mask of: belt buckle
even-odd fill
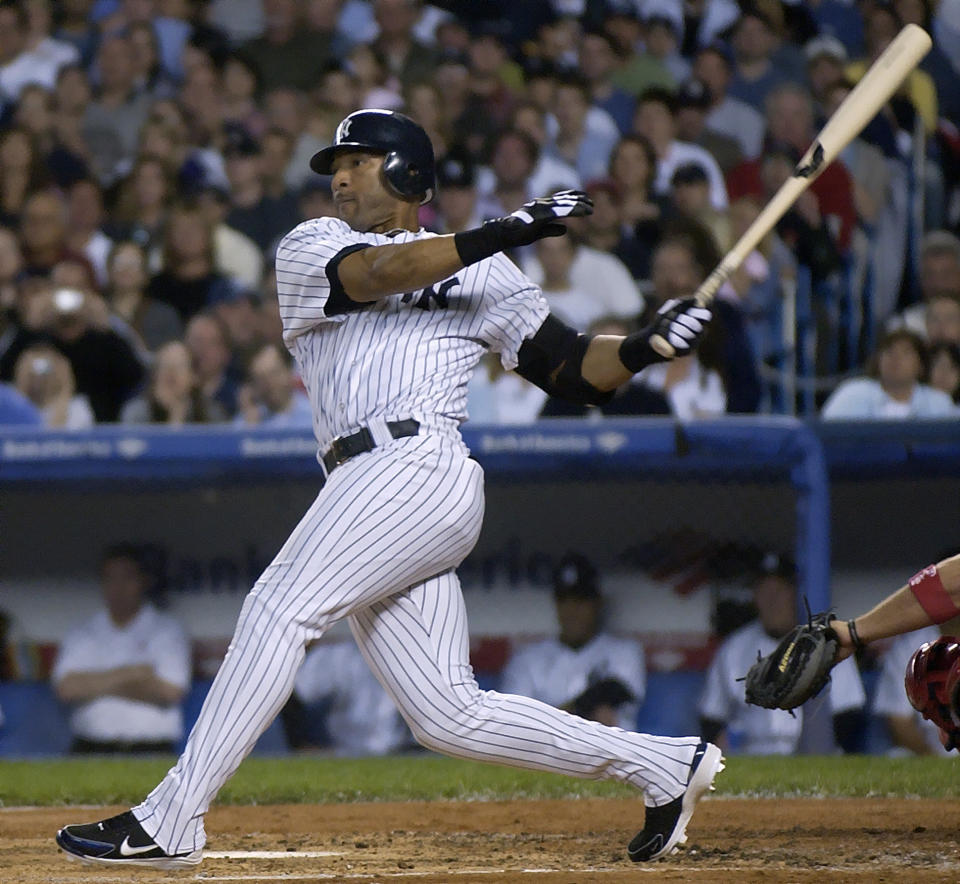
[[[338,437],[331,445],[331,451],[334,457],[336,466],[341,465],[349,459],[350,455],[346,448],[342,443],[342,437]]]

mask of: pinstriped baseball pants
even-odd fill
[[[169,854],[195,850],[205,843],[203,816],[215,796],[289,698],[307,643],[346,616],[362,653],[421,743],[445,754],[596,779],[618,779],[642,789],[649,805],[662,804],[682,793],[698,737],[670,738],[631,733],[581,719],[531,699],[478,689],[469,665],[467,625],[463,598],[454,569],[475,545],[483,517],[482,469],[453,444],[429,434],[402,439],[354,458],[338,468],[245,600],[232,641],[179,761],[134,813],[147,833]]]

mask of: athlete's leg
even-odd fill
[[[644,791],[647,805],[662,805],[683,794],[699,737],[680,738],[662,737],[629,732],[579,718],[533,699],[479,689],[468,661],[468,639],[465,609],[457,575],[451,570],[397,595],[385,598],[351,616],[349,622],[361,650],[387,691],[393,696],[417,740],[429,748],[450,755],[595,779],[614,779],[628,782]]]
[[[479,466],[430,438],[413,437],[350,461],[333,472],[326,486],[246,599],[231,644],[177,765],[134,812],[147,833],[170,854],[201,848],[205,840],[202,819],[212,799],[236,769],[288,698],[308,640],[321,635],[332,622],[384,595],[399,591],[459,562],[474,545],[482,518],[482,481]]]

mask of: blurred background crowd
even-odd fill
[[[482,3],[381,0],[1,0],[0,25],[0,421],[77,429],[104,422],[310,426],[310,411],[281,337],[272,264],[277,241],[301,220],[333,213],[328,180],[312,174],[307,162],[348,112],[369,106],[403,110],[428,130],[438,159],[439,194],[420,215],[428,230],[458,232],[560,188],[585,188],[594,197],[596,212],[571,224],[571,236],[543,241],[512,256],[545,293],[555,314],[583,331],[623,333],[637,326],[667,298],[691,293],[784,181],[823,123],[905,22],[930,29],[935,46],[887,107],[801,198],[721,292],[710,337],[696,357],[649,369],[623,388],[603,412],[621,414],[817,413],[832,418],[955,417],[960,385],[960,1],[788,0],[492,0]],[[492,362],[479,370],[469,391],[471,420],[521,423],[571,411]]]

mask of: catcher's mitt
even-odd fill
[[[767,657],[758,660],[746,674],[746,702],[766,708],[792,710],[820,692],[829,680],[829,673],[835,661],[839,643],[837,636],[829,623],[836,618],[832,613],[822,613],[810,617],[808,623],[796,627],[782,639],[777,648]]]

